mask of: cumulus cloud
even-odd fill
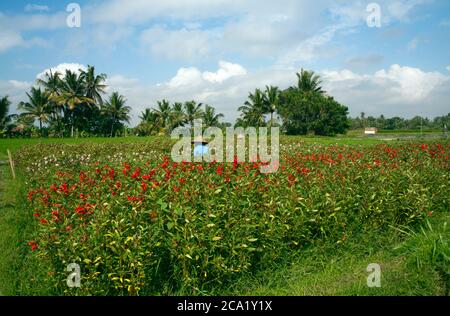
[[[438,72],[426,72],[418,68],[402,66],[396,64],[387,69],[378,70],[373,74],[358,74],[349,70],[331,71],[322,71],[324,82],[325,90],[332,95],[340,102],[349,106],[350,112],[354,115],[362,111],[372,115],[381,115],[379,114],[407,116],[419,114],[432,116],[441,115],[447,111],[446,99],[450,98],[450,76],[446,76]]]
[[[216,72],[205,72],[203,73],[203,77],[206,81],[213,82],[221,83],[226,80],[232,77],[237,76],[246,75],[247,73],[246,69],[240,65],[239,64],[235,64],[224,61],[220,61],[219,64],[220,69]]]
[[[233,77],[238,76],[242,76],[247,74],[247,70],[240,65],[224,61],[219,61],[219,68],[216,72],[212,72],[206,71],[202,73],[200,70],[195,67],[185,68],[180,68],[177,73],[167,84],[168,86],[173,87],[177,87],[189,85],[192,86],[199,85],[205,81],[211,83],[222,83],[227,80]]]
[[[87,67],[83,65],[75,63],[63,63],[45,70],[37,75],[36,78],[39,79],[43,79],[48,72],[49,74],[51,70],[52,74],[57,72],[64,76],[64,75],[67,69],[73,72],[78,73],[82,70],[87,70]]]

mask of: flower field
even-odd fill
[[[281,143],[280,169],[274,174],[260,174],[258,163],[237,162],[227,163],[174,163],[169,158],[172,142],[168,140],[130,144],[98,144],[29,146],[16,153],[17,164],[26,176],[26,211],[33,220],[33,237],[27,241],[28,252],[46,267],[49,281],[59,294],[130,295],[164,294],[179,291],[196,294],[207,293],[213,288],[234,281],[244,273],[265,269],[268,263],[286,260],[317,239],[326,239],[337,244],[345,243],[356,234],[369,230],[384,230],[391,226],[413,226],[448,209],[449,142],[406,142],[365,146],[307,144],[295,138],[284,138]],[[66,266],[75,262],[81,266],[81,288],[68,288]]]

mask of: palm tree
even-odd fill
[[[9,107],[11,104],[11,103],[8,98],[8,96],[3,96],[5,97],[0,98],[0,132],[3,131],[8,123],[10,116],[8,116],[9,108]]]
[[[300,91],[307,92],[315,92],[320,94],[324,94],[325,92],[320,85],[321,85],[322,81],[320,80],[320,76],[315,74],[313,71],[309,71],[302,69],[301,68],[301,72],[296,74],[298,78],[298,88]]]
[[[31,93],[26,93],[29,99],[29,102],[20,102],[17,109],[24,111],[21,115],[36,119],[39,121],[39,126],[41,135],[42,137],[42,125],[50,120],[52,109],[50,104],[50,100],[49,95],[46,91],[43,91],[39,88],[31,87]]]
[[[87,105],[94,104],[94,100],[86,96],[86,91],[82,76],[72,72],[70,70],[66,70],[65,78],[61,81],[60,94],[53,99],[58,104],[66,107],[65,110],[70,112],[71,122],[71,137],[75,136],[74,135],[74,123],[75,125],[74,111],[77,107],[83,104]]]
[[[208,105],[205,105],[205,110],[202,115],[202,118],[205,129],[206,128],[213,126],[217,126],[221,123],[219,123],[219,119],[224,117],[224,115],[222,113],[216,114],[214,108]]]
[[[256,89],[254,93],[250,93],[247,100],[244,104],[244,106],[239,107],[238,110],[242,112],[243,120],[246,125],[255,125],[262,126],[265,124],[265,120],[264,115],[267,111],[264,100],[264,95],[260,89]]]
[[[170,125],[171,129],[181,126],[183,126],[186,122],[186,116],[183,110],[183,103],[177,102],[176,101],[173,105],[170,120]]]
[[[158,114],[154,111],[148,108],[146,108],[141,114],[139,117],[141,121],[138,127],[138,130],[142,132],[143,135],[151,135],[155,132],[157,132],[160,130],[161,124],[160,118]]]
[[[154,111],[156,112],[159,118],[160,124],[161,122],[161,127],[167,131],[168,126],[169,128],[171,115],[172,110],[170,104],[167,100],[163,99],[165,100],[159,101],[157,101],[158,108]]]
[[[188,101],[190,102],[185,102],[184,106],[187,124],[188,122],[191,128],[194,126],[194,121],[197,119],[201,118],[202,114],[202,103],[197,104],[195,101]]]
[[[45,79],[37,79],[37,84],[43,87],[48,94],[51,99],[55,99],[59,94],[61,83],[60,73],[56,72],[54,73],[50,70],[50,71],[45,73]]]
[[[50,71],[45,73],[45,79],[37,79],[37,84],[43,87],[48,94],[50,99],[49,103],[53,110],[53,116],[50,121],[50,126],[59,126],[56,130],[60,132],[60,137],[63,137],[63,124],[61,116],[62,108],[63,110],[63,105],[59,105],[54,101],[60,94],[60,90],[62,83],[59,72],[54,72]]]
[[[116,135],[115,127],[123,122],[129,123],[130,119],[129,112],[130,114],[131,108],[125,105],[127,100],[121,95],[117,92],[113,92],[108,101],[103,105],[101,109],[101,113],[105,116],[105,118],[111,121],[111,127],[110,136],[112,137]]]
[[[270,126],[274,125],[273,124],[273,114],[277,109],[279,105],[280,99],[280,92],[278,88],[279,87],[270,86],[266,86],[266,89],[264,95],[265,108],[270,112]]]
[[[85,87],[86,97],[87,97],[97,102],[98,105],[103,105],[103,102],[101,94],[105,93],[106,86],[104,83],[107,77],[106,74],[95,75],[95,67],[88,65],[87,71],[81,71],[80,79],[84,82]]]
[[[149,122],[151,120],[152,116],[154,113],[151,109],[147,108],[140,114],[139,118],[141,121],[142,122]]]

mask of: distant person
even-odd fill
[[[208,154],[209,150],[208,143],[202,136],[197,136],[192,142],[194,145],[194,157],[197,156],[202,156],[206,154]]]

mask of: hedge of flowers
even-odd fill
[[[59,293],[127,295],[164,294],[180,290],[191,293],[205,293],[213,287],[230,281],[245,272],[261,269],[269,262],[284,260],[319,237],[343,244],[356,233],[368,229],[385,229],[389,226],[411,225],[448,207],[449,143],[401,143],[393,145],[353,146],[308,145],[293,139],[285,139],[282,144],[279,171],[272,174],[260,174],[259,163],[234,162],[230,163],[174,163],[169,157],[171,142],[104,145],[52,145],[26,148],[19,153],[19,166],[28,174],[27,211],[35,219],[36,231],[28,246],[32,254],[38,256],[48,268],[49,276]],[[78,263],[81,268],[81,287],[76,289],[67,288],[68,263]]]

